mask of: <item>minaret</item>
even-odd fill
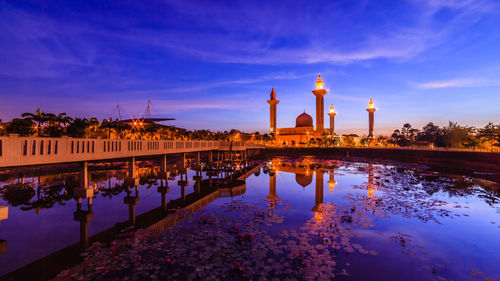
[[[328,116],[329,114],[330,118],[330,135],[333,137],[335,135],[334,126],[334,119],[337,113],[336,113],[334,109],[333,104],[332,104],[329,110]]]
[[[318,75],[318,79],[316,83],[316,88],[313,92],[313,93],[316,97],[316,135],[319,136],[324,132],[324,97],[328,91],[324,88],[324,84],[322,80],[320,75]]]
[[[332,192],[335,186],[336,183],[337,185],[337,181],[335,181],[334,176],[334,170],[333,168],[330,172],[329,177],[329,182],[328,180],[329,186],[329,188],[331,192]]]
[[[267,101],[268,104],[270,104],[270,131],[271,133],[276,132],[277,128],[276,115],[277,117],[277,105],[279,102],[279,100],[276,100],[276,94],[274,88],[272,88],[272,90],[270,94],[270,100]]]
[[[371,97],[368,105],[367,112],[369,112],[369,131],[368,138],[374,138],[374,113],[377,109],[374,106],[374,104]]]
[[[315,200],[315,204],[313,208],[312,209],[315,213],[315,220],[320,222],[323,218],[323,213],[322,215],[323,209],[322,211],[320,207],[323,203],[323,170],[319,169],[317,170],[316,171],[316,179]]]

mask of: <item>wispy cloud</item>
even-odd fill
[[[466,78],[460,78],[445,80],[433,81],[418,83],[414,83],[413,86],[420,89],[433,89],[452,88],[475,87],[479,87],[500,86],[500,80],[480,78],[464,77]]]

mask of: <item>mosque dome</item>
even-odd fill
[[[301,114],[296,118],[296,127],[313,127],[313,118],[305,112]]]
[[[295,179],[298,184],[305,188],[307,186],[311,184],[313,180],[313,176],[312,175],[298,174],[299,173],[295,174]]]

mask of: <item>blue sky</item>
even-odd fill
[[[176,117],[175,125],[192,129],[209,128],[213,130],[237,129],[267,131],[269,124],[269,106],[266,102],[273,85],[281,102],[278,106],[278,127],[294,127],[295,117],[305,110],[314,117],[314,97],[311,92],[319,72],[330,91],[325,98],[325,107],[333,103],[337,111],[336,126],[338,133],[367,133],[367,103],[371,96],[379,109],[376,113],[376,133],[387,134],[407,121],[419,128],[430,120],[442,126],[450,120],[466,125],[482,126],[489,122],[500,123],[500,2],[487,0],[327,1],[108,1],[5,1],[0,1],[0,119],[7,120],[38,108],[50,112],[64,111],[73,116],[117,117],[116,104],[120,104],[123,116],[142,115],[150,98],[154,117]]]

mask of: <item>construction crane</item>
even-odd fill
[[[120,110],[119,104],[117,104],[117,108],[119,119],[120,120],[122,120],[122,118]]]

